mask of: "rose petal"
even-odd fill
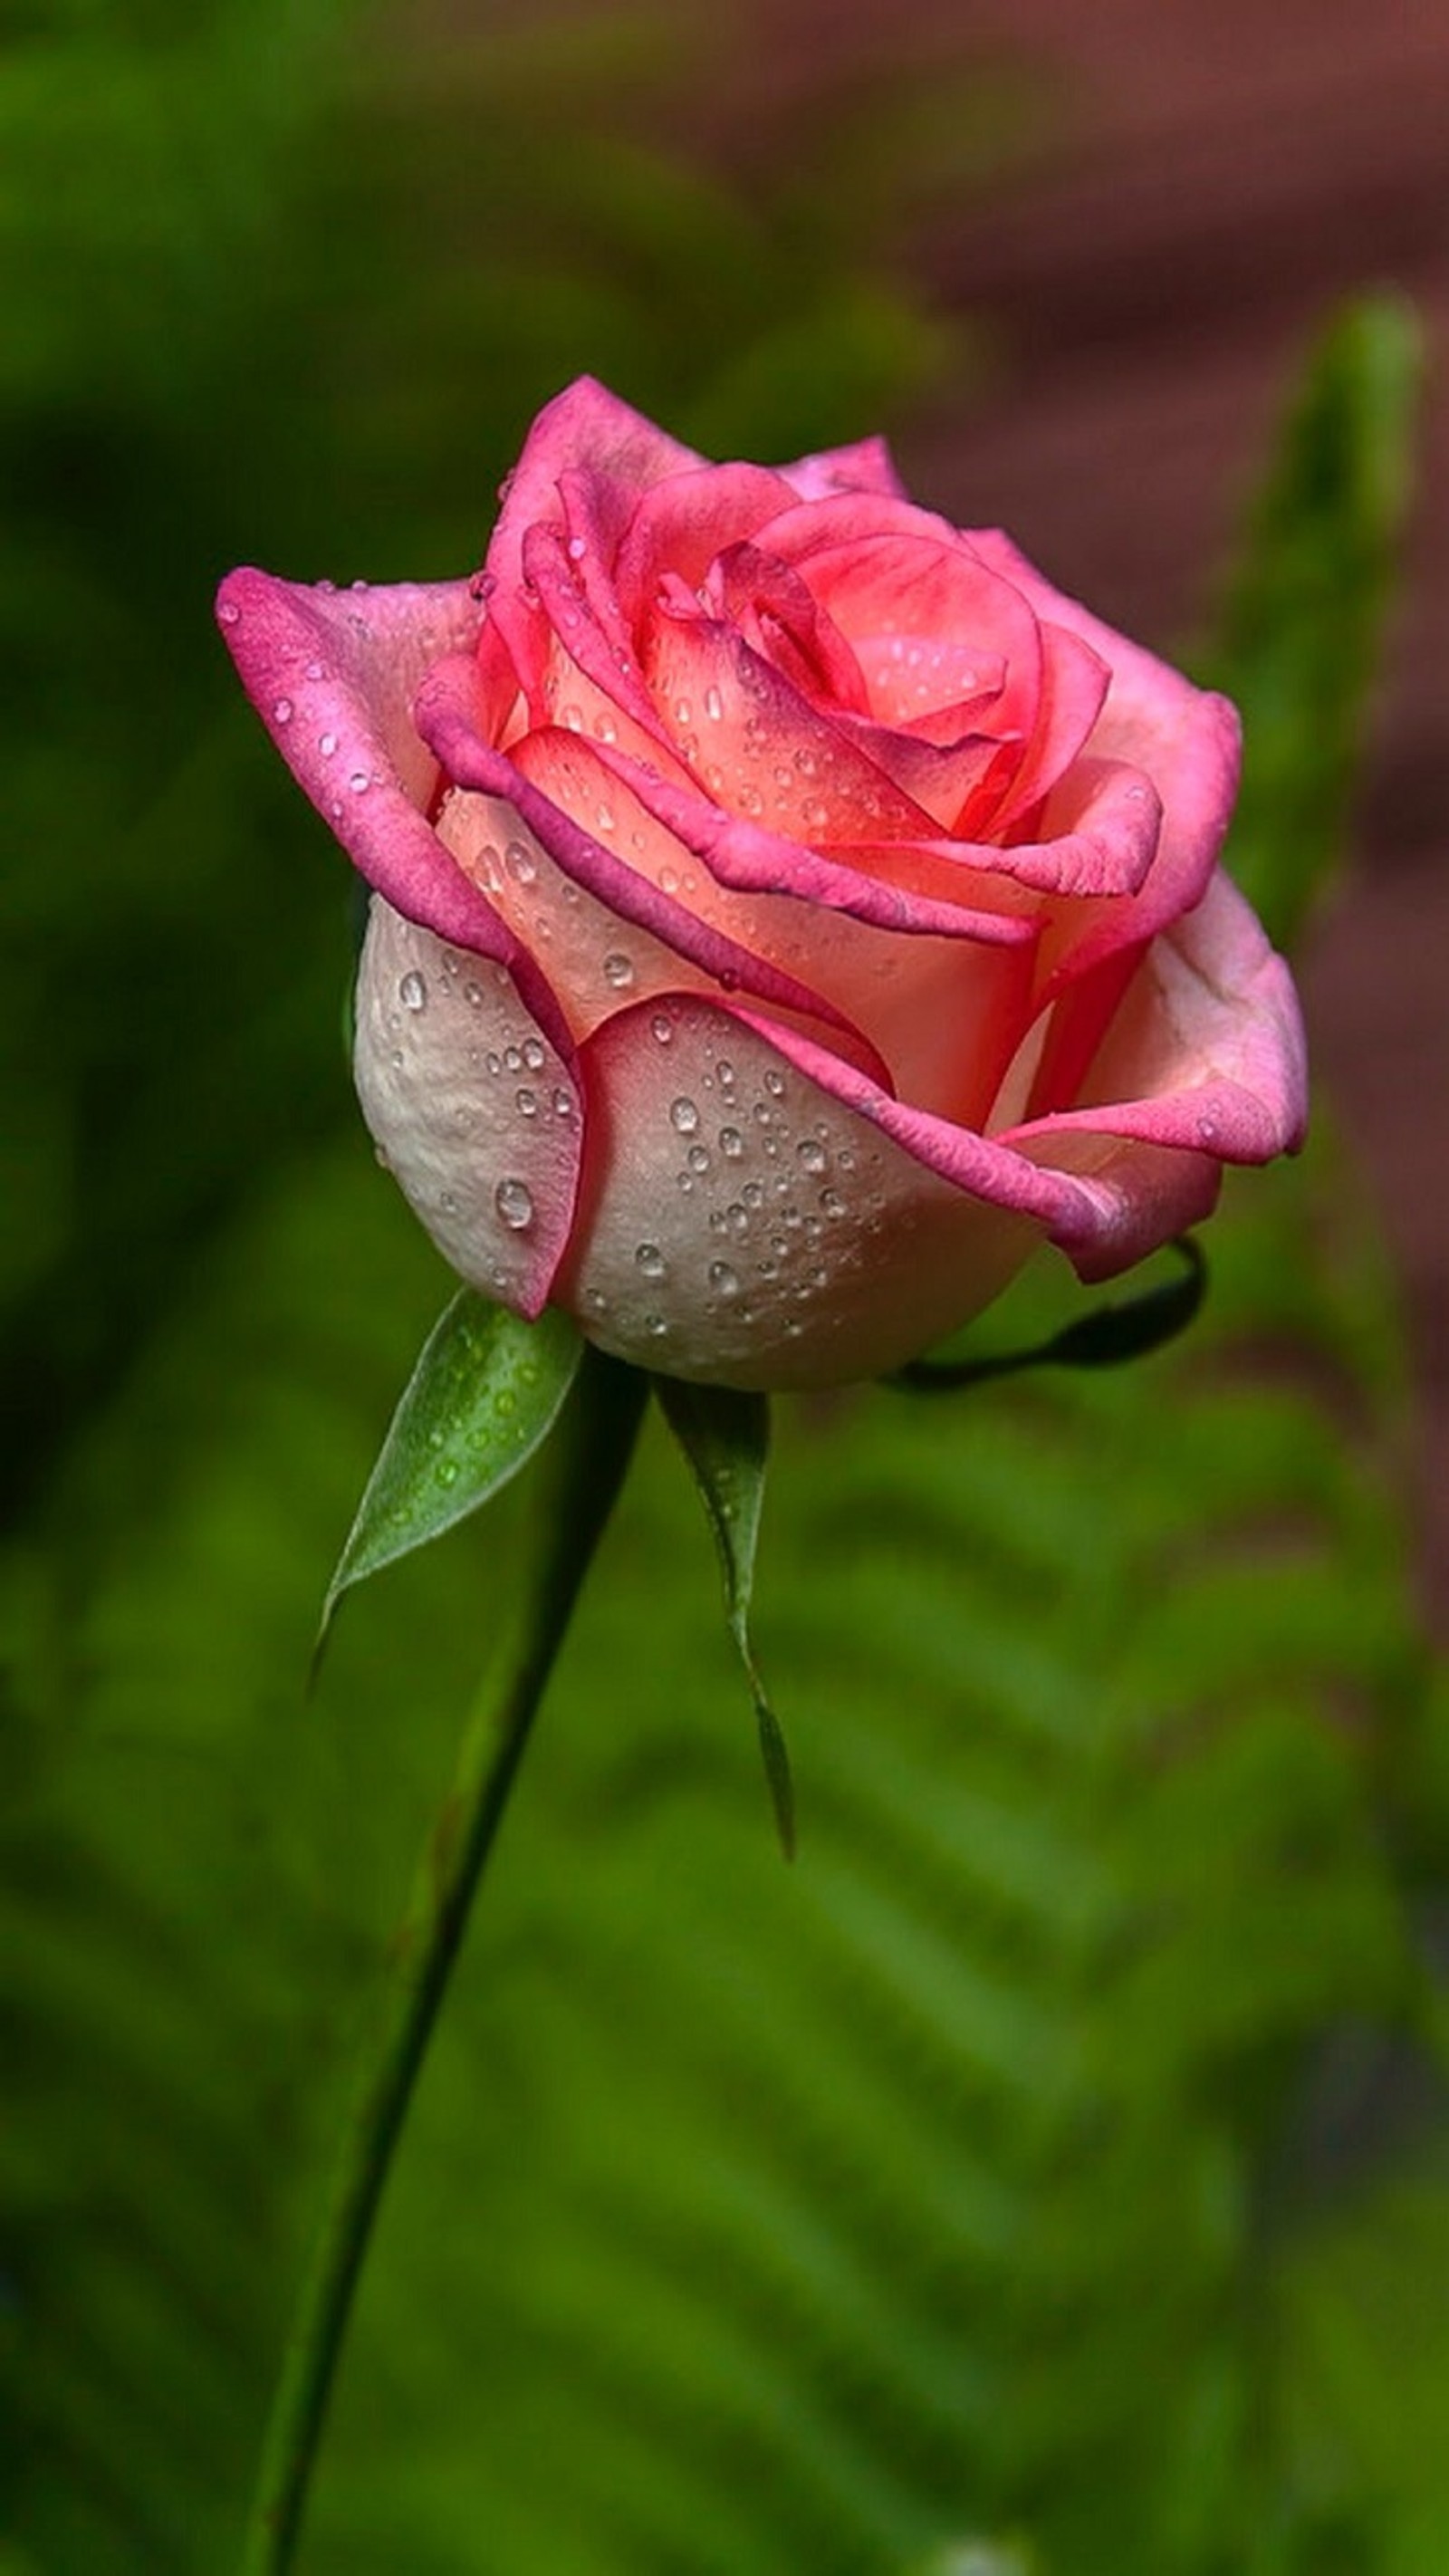
[[[645,646],[645,673],[652,695],[690,768],[721,805],[750,819],[761,818],[803,843],[826,844],[835,839],[931,839],[939,827],[844,729],[724,622],[700,616],[657,619]]]
[[[816,500],[844,492],[872,492],[904,500],[906,495],[885,438],[876,435],[848,445],[814,454],[777,469],[801,500]]]
[[[481,894],[451,863],[422,812],[437,789],[438,767],[410,720],[411,692],[433,661],[472,642],[483,613],[466,582],[339,591],[287,583],[249,567],[231,573],[218,595],[217,617],[248,694],[291,770],[366,880],[400,912],[449,940],[510,966],[534,1016],[556,1044],[567,1047],[567,1032],[545,977]]]
[[[963,1196],[794,1069],[781,1046],[726,1007],[683,999],[617,1015],[590,1040],[584,1056],[591,1105],[578,1227],[556,1292],[593,1340],[622,1357],[676,1376],[746,1387],[787,1388],[829,1384],[890,1369],[970,1316],[1004,1285],[1040,1238],[1037,1224]]]
[[[739,827],[701,797],[681,795],[589,740],[552,730],[519,747],[519,763],[555,806],[606,836],[634,869],[685,903],[690,913],[815,996],[813,1034],[824,1039],[834,1014],[836,1051],[953,1118],[984,1118],[1030,1001],[1034,966],[1031,923],[897,898],[894,912],[880,888],[884,926],[874,924],[858,898],[869,882],[775,836],[755,831],[746,851],[762,864],[732,874],[719,849],[734,851]],[[529,904],[536,923],[548,922],[550,974],[581,1037],[620,1003],[673,989],[706,990],[713,980],[633,929],[622,935],[617,915],[569,885],[573,900],[560,918],[557,892],[546,898],[542,880],[549,861],[539,852],[539,883],[520,890],[498,868],[496,821],[492,881],[503,874],[497,905],[522,929]],[[482,801],[458,797],[440,826],[451,840],[459,809]],[[847,915],[823,925],[820,910],[838,898]],[[844,1035],[868,1021],[871,1041]],[[974,954],[960,952],[980,932]],[[615,987],[604,1000],[611,965]]]
[[[1125,943],[1134,946],[1189,910],[1204,894],[1223,840],[1236,793],[1240,756],[1240,724],[1229,701],[1199,689],[1157,658],[1120,635],[1042,578],[1008,538],[997,531],[972,532],[968,543],[981,560],[1015,584],[1041,617],[1075,633],[1105,661],[1112,674],[1106,701],[1090,742],[1094,756],[1120,761],[1149,777],[1161,800],[1165,819],[1156,861],[1128,919],[1119,905],[1066,909],[1053,923],[1045,945],[1045,965],[1078,974]]]
[[[1009,1141],[1033,1152],[1044,1141],[1087,1129],[1168,1147],[1206,1151],[1226,1163],[1257,1164],[1302,1144],[1308,1098],[1304,1036],[1292,980],[1244,899],[1220,869],[1194,911],[1152,943],[1106,1027],[1103,1041],[1073,1103],[1012,1132]]]
[[[582,1148],[581,1096],[570,1066],[550,1044],[503,967],[452,954],[434,935],[374,897],[358,979],[354,1071],[366,1123],[413,1209],[453,1268],[474,1287],[532,1318],[544,1307],[573,1220]]]
[[[523,830],[569,881],[596,897],[619,921],[651,935],[728,990],[740,989],[789,1011],[838,1029],[855,1052],[880,1065],[880,1057],[868,1041],[811,986],[769,965],[631,866],[560,804],[539,790],[516,762],[493,749],[476,729],[472,703],[474,677],[471,662],[457,657],[438,663],[418,692],[414,712],[418,729],[455,785],[507,803]],[[565,731],[546,756],[540,749],[545,737],[535,733],[521,747],[531,766],[544,756],[560,758],[577,739]]]
[[[621,540],[614,564],[614,580],[623,613],[638,640],[654,611],[661,577],[668,571],[692,591],[703,583],[712,563],[723,551],[753,536],[758,527],[792,504],[791,487],[772,469],[746,464],[711,465],[672,477],[639,499]]]
[[[1008,794],[991,819],[993,836],[1005,837],[1062,782],[1092,737],[1110,688],[1110,667],[1095,650],[1071,630],[1042,619],[1038,628],[1042,649],[1041,689],[1035,726],[1025,746]]]
[[[873,668],[881,692],[874,710],[885,724],[900,724],[969,693],[960,674],[959,649],[964,642],[1008,676],[991,730],[1016,738],[1028,739],[1037,718],[1043,668],[1036,613],[1020,586],[985,563],[947,523],[909,504],[862,494],[798,507],[758,532],[759,546],[793,565],[862,657],[880,639],[900,641],[903,653],[874,657]],[[950,648],[939,661],[932,659],[938,638]]]

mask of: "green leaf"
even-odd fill
[[[583,1342],[567,1318],[551,1309],[531,1324],[465,1289],[454,1298],[429,1336],[393,1418],[325,1598],[318,1644],[320,1650],[343,1592],[442,1533],[487,1502],[516,1475],[550,1431],[579,1365]]]
[[[1383,621],[1404,519],[1420,371],[1420,335],[1412,312],[1401,300],[1376,296],[1351,305],[1324,337],[1292,402],[1270,469],[1248,517],[1243,552],[1199,675],[1234,698],[1245,720],[1245,773],[1226,863],[1279,945],[1290,944],[1341,846]]]
[[[655,1380],[661,1406],[692,1470],[714,1535],[721,1564],[727,1621],[749,1685],[756,1714],[760,1745],[782,1850],[791,1859],[795,1849],[794,1795],[787,1746],[758,1672],[748,1627],[769,1444],[769,1406],[764,1395],[661,1378]]]

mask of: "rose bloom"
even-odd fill
[[[708,463],[586,379],[540,413],[505,492],[484,571],[469,580],[339,592],[240,570],[224,584],[217,613],[247,690],[292,770],[374,891],[357,992],[356,1085],[378,1149],[448,1262],[475,1288],[530,1317],[553,1302],[606,1350],[670,1375],[763,1389],[825,1385],[893,1368],[978,1313],[1045,1239],[1090,1282],[1118,1273],[1212,1209],[1224,1163],[1259,1163],[1300,1140],[1305,1092],[1301,1027],[1290,977],[1217,861],[1239,774],[1236,713],[1057,593],[999,532],[962,532],[908,500],[877,440],[778,467]]]

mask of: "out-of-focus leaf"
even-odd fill
[[[1279,945],[1291,943],[1326,872],[1339,855],[1406,505],[1420,366],[1420,337],[1413,314],[1401,301],[1377,296],[1352,305],[1323,338],[1295,395],[1272,466],[1248,518],[1242,554],[1200,675],[1235,699],[1246,724],[1243,785],[1226,861]]]

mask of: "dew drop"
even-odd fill
[[[233,601],[225,601],[218,606],[217,615],[220,622],[229,627],[234,626],[240,621],[240,608]]]
[[[567,551],[569,558],[576,563],[583,560],[587,552],[587,541],[582,535],[575,535],[568,540]]]
[[[521,1051],[523,1063],[531,1071],[536,1072],[542,1069],[545,1062],[545,1050],[543,1045],[536,1037],[524,1040]]]
[[[765,1088],[777,1099],[783,1097],[785,1089],[784,1077],[775,1068],[768,1068],[764,1075]]]
[[[525,1230],[533,1221],[534,1209],[531,1193],[521,1178],[507,1177],[498,1183],[494,1193],[494,1202],[498,1215],[506,1226],[515,1231]]]
[[[712,685],[706,691],[703,703],[706,717],[712,721],[719,722],[723,715],[723,700],[718,688]]]
[[[359,770],[352,773],[348,782],[351,792],[361,795],[369,789],[371,781],[368,772]]]
[[[583,709],[576,703],[565,704],[559,711],[561,723],[569,730],[576,733],[581,733],[584,725]]]
[[[837,1219],[844,1214],[844,1201],[835,1189],[827,1187],[819,1193],[819,1205],[823,1214],[830,1219]]]
[[[472,1008],[480,1007],[484,999],[483,989],[476,979],[468,979],[462,986],[463,997]]]
[[[527,885],[534,882],[538,873],[535,859],[527,844],[515,839],[507,844],[504,855],[505,864],[510,874],[518,884]]]
[[[700,1175],[708,1169],[710,1160],[708,1150],[703,1144],[695,1143],[689,1147],[686,1158],[690,1170]]]
[[[510,1046],[504,1051],[503,1064],[510,1073],[516,1074],[523,1069],[523,1057],[520,1047]]]
[[[537,1114],[538,1108],[537,1094],[530,1088],[522,1087],[515,1093],[515,1103],[521,1115],[531,1118]]]
[[[437,1481],[445,1487],[451,1487],[457,1480],[459,1473],[459,1462],[455,1459],[447,1458],[439,1461],[436,1471]]]
[[[757,1209],[763,1204],[764,1193],[762,1185],[757,1181],[752,1181],[745,1184],[741,1194],[746,1208]]]
[[[603,973],[605,981],[613,990],[623,991],[629,988],[634,980],[634,966],[628,955],[621,951],[613,951],[603,959]]]
[[[284,696],[275,701],[273,708],[273,721],[279,725],[285,725],[290,722],[294,711],[293,702]]]
[[[305,677],[311,682],[320,682],[324,676],[324,667],[321,661],[313,659],[306,664]]]
[[[334,732],[324,732],[319,739],[319,750],[323,758],[329,759],[334,756],[338,748],[338,739]]]
[[[636,1246],[635,1262],[645,1277],[660,1278],[665,1275],[667,1265],[659,1246],[655,1243],[647,1241]]]
[[[740,1130],[732,1126],[727,1126],[721,1129],[719,1136],[720,1150],[727,1159],[736,1160],[740,1159],[744,1151],[744,1140]]]
[[[708,1283],[721,1297],[732,1298],[739,1294],[740,1284],[738,1273],[728,1261],[717,1260],[708,1265]]]
[[[554,1088],[551,1097],[552,1106],[556,1115],[562,1118],[572,1117],[575,1103],[571,1094],[565,1087],[559,1086]]]
[[[422,1012],[426,1004],[427,988],[423,976],[415,970],[409,970],[400,980],[398,987],[398,996],[405,1009],[414,1013]]]
[[[681,697],[675,702],[674,715],[677,722],[682,726],[686,726],[691,722],[692,714],[691,702],[687,698]]]
[[[617,740],[617,726],[613,718],[606,713],[602,713],[595,718],[594,731],[598,740],[606,744],[614,744]]]
[[[1210,1146],[1215,1144],[1219,1134],[1218,1120],[1206,1115],[1198,1118],[1196,1125],[1197,1136],[1203,1145]]]
[[[667,1044],[673,1039],[673,1025],[667,1014],[660,1012],[654,1014],[651,1020],[651,1033],[658,1044]]]
[[[686,1096],[679,1096],[671,1103],[669,1115],[672,1124],[676,1131],[683,1135],[692,1135],[699,1125],[699,1113],[695,1102]]]
[[[807,1136],[800,1140],[796,1148],[797,1158],[804,1169],[811,1174],[818,1174],[826,1168],[828,1159],[826,1149],[817,1138]]]

